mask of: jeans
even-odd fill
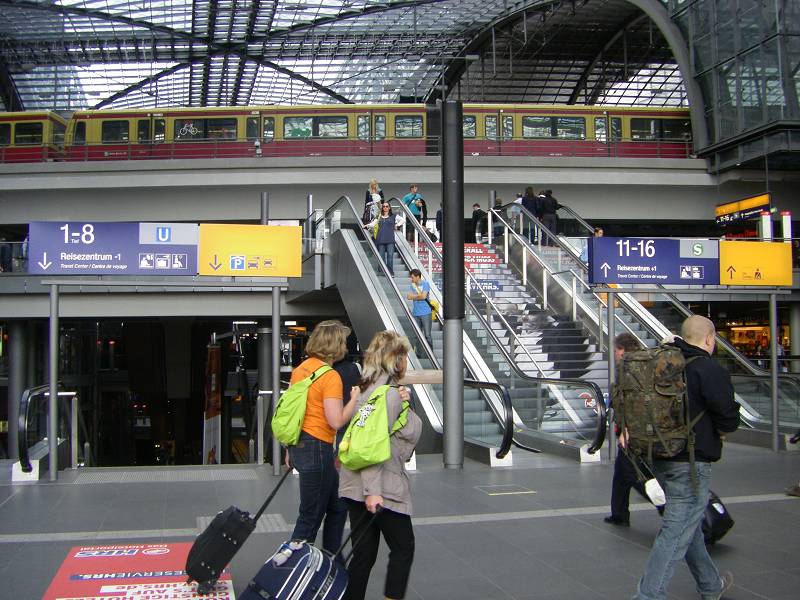
[[[290,461],[299,473],[300,499],[299,514],[291,537],[314,543],[320,526],[324,518],[323,539],[323,549],[335,554],[341,544],[347,514],[345,502],[338,497],[339,475],[334,463],[333,445],[322,441],[303,431],[297,445],[289,446]]]
[[[701,596],[705,600],[716,598],[722,589],[722,581],[719,572],[707,552],[702,532],[701,523],[708,500],[711,475],[711,464],[697,461],[695,465],[698,481],[696,490],[690,476],[690,462],[655,461],[654,472],[665,492],[667,501],[662,526],[654,542],[642,577],[633,600],[663,600],[667,598],[666,589],[679,561],[685,559]]]
[[[431,348],[433,348],[433,344],[431,332],[432,328],[432,318],[431,313],[427,313],[429,314],[414,317],[417,322],[422,330],[427,341]]]
[[[393,268],[394,248],[394,243],[389,244],[377,244],[379,255],[383,261],[386,265],[390,274],[394,276]]]
[[[414,557],[415,539],[410,516],[384,509],[365,532],[359,528],[354,535],[358,541],[353,550],[353,556],[348,568],[349,581],[343,600],[364,600],[371,570],[377,557],[381,533],[389,548],[389,553],[384,592],[385,598],[396,599],[404,598]],[[352,529],[357,526],[364,527],[369,518],[364,516],[367,511],[365,503],[346,499]]]

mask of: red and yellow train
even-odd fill
[[[425,105],[401,104],[397,105],[347,105],[232,107],[75,111],[68,120],[52,112],[0,113],[0,162],[28,162],[48,160],[78,161],[156,159],[378,155],[421,155],[438,153],[439,122]],[[609,107],[568,105],[464,104],[463,111],[464,154],[516,156],[602,156],[656,158],[686,158],[692,154],[691,127],[688,108]]]

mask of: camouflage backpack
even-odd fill
[[[617,376],[612,399],[612,405],[615,411],[615,421],[620,431],[627,430],[628,436],[627,450],[651,463],[654,458],[671,458],[688,449],[690,463],[694,464],[694,426],[703,415],[704,411],[690,420],[685,373],[686,362],[679,348],[669,345],[662,345],[658,347],[626,352],[617,365]]]

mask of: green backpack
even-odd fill
[[[669,345],[662,345],[655,348],[626,352],[617,366],[617,376],[612,399],[616,423],[621,431],[627,428],[628,436],[627,450],[651,463],[654,458],[671,458],[688,449],[690,462],[694,463],[694,426],[703,415],[704,411],[690,420],[685,375],[686,360],[679,348]]]
[[[351,420],[339,445],[339,459],[344,467],[352,471],[356,471],[372,465],[378,464],[388,461],[391,457],[391,436],[406,425],[408,417],[409,403],[404,400],[398,417],[390,429],[388,422],[388,416],[386,395],[391,385],[381,385],[376,388],[364,404],[360,407]]]
[[[307,377],[291,385],[279,398],[271,424],[273,434],[280,443],[287,446],[297,444],[301,431],[306,409],[308,390],[312,383],[332,368],[327,365],[323,365]]]

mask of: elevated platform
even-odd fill
[[[444,471],[440,455],[419,456],[418,469],[412,476],[417,551],[407,598],[428,600],[481,599],[618,600],[631,597],[660,522],[656,511],[633,495],[631,528],[613,527],[602,520],[608,513],[612,464],[580,465],[568,459],[539,455],[521,456],[513,468],[493,469],[468,460],[463,471]],[[57,483],[11,485],[8,464],[0,488],[0,573],[4,579],[2,598],[40,599],[72,546],[190,542],[218,510],[232,503],[254,511],[275,481],[270,466],[185,467],[128,469],[88,469],[63,473]],[[800,452],[773,453],[764,449],[728,444],[723,460],[714,467],[713,489],[725,500],[737,524],[711,552],[720,569],[734,572],[735,586],[727,598],[796,599],[800,583],[797,558],[797,526],[800,521],[800,499],[784,495],[784,489],[800,478]],[[299,495],[297,478],[290,477],[231,566],[235,592],[239,595],[258,566],[288,536],[297,513]],[[685,566],[680,566],[669,589],[671,598],[696,598],[693,582]],[[367,598],[381,598],[386,559],[385,544],[373,572]]]

